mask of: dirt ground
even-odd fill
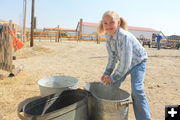
[[[16,111],[18,104],[25,99],[31,97],[40,95],[39,88],[37,81],[43,78],[50,76],[64,75],[76,77],[79,81],[78,83],[78,87],[81,88],[85,86],[86,82],[100,81],[100,78],[105,68],[107,61],[107,55],[106,50],[105,43],[97,44],[94,42],[74,42],[64,41],[59,43],[51,42],[35,42],[35,46],[33,48],[25,47],[15,53],[17,58],[13,62],[15,66],[24,65],[24,70],[15,77],[9,78],[10,77],[0,79],[0,120],[19,120],[17,116]],[[151,108],[152,120],[164,120],[165,112],[165,105],[175,105],[180,104],[180,50],[172,49],[162,49],[158,51],[154,48],[146,48],[149,57],[147,67],[145,82],[145,91]],[[130,84],[130,79],[129,75],[124,83],[123,83],[121,88],[131,93]],[[133,111],[131,103],[129,106],[129,120],[135,120]],[[4,77],[10,73],[0,70],[0,75]]]

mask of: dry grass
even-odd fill
[[[2,108],[0,111],[0,120],[18,120],[16,113],[17,106],[20,102],[29,97],[37,96],[40,94],[37,82],[38,80],[48,76],[59,75],[67,75],[75,77],[80,80],[78,85],[81,89],[85,84],[86,82],[99,81],[104,69],[107,62],[107,56],[105,47],[105,43],[97,44],[94,42],[67,42],[63,41],[62,43],[46,42],[35,42],[36,46],[32,48],[27,46],[20,50],[16,52],[17,60],[13,61],[16,66],[23,64],[25,69],[15,77],[9,78],[0,79],[0,107]],[[179,95],[180,87],[180,73],[179,75],[180,67],[180,50],[175,50],[163,49],[159,51],[153,48],[146,48],[148,52],[149,58],[147,66],[147,72],[145,82],[145,90],[147,94],[150,105],[153,120],[160,120],[164,119],[164,109],[165,105],[172,104],[180,104],[180,93]],[[128,76],[126,81],[123,83],[122,88],[130,92],[130,77]],[[133,112],[132,105],[130,105],[129,120],[134,120],[134,116]],[[9,74],[4,71],[0,71],[2,76],[6,76]]]
[[[24,50],[19,50],[15,52],[16,57],[18,57],[20,59],[31,57],[45,54],[53,52],[54,51],[50,49],[39,45],[35,45],[32,47],[31,47],[26,43],[24,48],[22,49]]]

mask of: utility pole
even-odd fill
[[[26,12],[27,4],[27,0],[23,0],[23,30],[22,37],[22,41],[25,42],[25,38],[26,30]]]
[[[34,43],[33,35],[34,33],[34,12],[35,10],[34,11],[35,7],[34,3],[35,5],[35,0],[32,0],[32,7],[31,20],[31,34],[30,47],[33,47]]]

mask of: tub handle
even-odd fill
[[[131,101],[133,100],[126,100],[128,101],[124,101],[119,104],[121,105],[126,105],[134,103]]]

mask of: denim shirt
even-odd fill
[[[135,36],[130,33],[131,32],[126,31],[121,28],[119,28],[113,36],[108,35],[106,45],[108,53],[108,63],[105,70],[104,74],[109,75],[110,75],[114,82],[115,81],[119,80],[126,75],[126,73],[130,70],[136,65],[140,63],[148,58],[147,53],[140,43],[135,37]],[[118,63],[118,64],[115,70],[115,68],[117,61]]]

